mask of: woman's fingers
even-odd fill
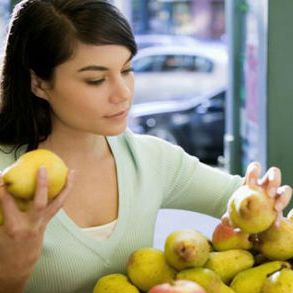
[[[245,177],[245,184],[246,184],[252,188],[254,188],[258,186],[258,178],[260,177],[261,171],[261,165],[257,162],[253,162],[248,165]]]
[[[275,167],[271,167],[266,173],[263,178],[259,180],[259,184],[266,192],[270,197],[275,197],[277,193],[277,190],[281,184],[281,173],[280,169]]]
[[[33,203],[33,206],[35,210],[40,211],[47,207],[48,201],[48,188],[47,175],[47,171],[45,167],[40,167],[37,174],[37,183],[35,195]]]
[[[291,199],[292,195],[292,189],[290,186],[286,185],[282,186],[277,189],[277,194],[276,198],[275,209],[277,212],[281,212],[289,203]]]
[[[3,216],[5,223],[6,226],[14,226],[14,225],[17,221],[18,216],[20,212],[18,208],[16,203],[12,197],[7,191],[4,184],[2,176],[0,174],[0,200]]]

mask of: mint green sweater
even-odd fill
[[[219,217],[224,212],[227,201],[232,192],[243,182],[239,176],[232,176],[200,163],[198,159],[187,154],[180,148],[156,138],[148,136],[136,135],[127,130],[124,134],[116,137],[109,137],[108,140],[116,161],[119,190],[119,208],[118,221],[112,235],[106,240],[96,240],[89,237],[61,210],[51,221],[47,227],[42,254],[30,279],[27,284],[26,293],[91,293],[96,282],[100,277],[106,274],[121,272],[126,272],[127,259],[132,252],[140,247],[152,247],[154,230],[157,214],[160,208],[171,208],[191,210]],[[13,155],[0,153],[0,170],[14,161]]]

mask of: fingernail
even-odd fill
[[[270,171],[268,175],[269,180],[272,181],[275,179],[275,175],[274,171]]]

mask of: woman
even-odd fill
[[[38,175],[38,185],[32,207],[25,213],[19,211],[11,195],[7,192],[0,175],[0,196],[5,222],[0,229],[0,292],[61,293],[84,293],[91,292],[98,278],[108,273],[124,272],[129,254],[138,248],[152,245],[155,221],[159,208],[176,208],[192,210],[220,217],[224,213],[227,201],[234,190],[244,182],[239,176],[232,176],[209,167],[187,154],[180,148],[155,138],[136,135],[127,130],[127,115],[132,102],[134,84],[131,61],[137,50],[131,30],[127,22],[117,9],[105,1],[93,0],[24,0],[14,10],[8,35],[1,78],[0,145],[0,170],[15,161],[18,156],[27,151],[40,148],[48,149],[58,154],[71,169],[66,187],[53,202],[47,202],[46,170],[40,168]],[[247,168],[246,183],[267,190],[276,200],[276,209],[280,212],[287,205],[291,195],[291,189],[286,186],[280,187],[280,170],[272,167],[259,182],[260,168],[256,163]]]

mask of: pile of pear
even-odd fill
[[[141,248],[131,253],[128,260],[126,272],[106,275],[98,280],[94,289],[93,293],[112,293],[119,292],[130,293],[149,292],[156,284],[171,283],[177,280],[188,280],[197,283],[208,293],[293,293],[293,272],[292,268],[293,260],[293,209],[285,216],[280,219],[275,210],[273,199],[263,192],[244,186],[238,189],[231,197],[227,206],[227,213],[231,222],[222,221],[215,228],[210,239],[195,229],[185,229],[172,232],[166,239],[163,250],[149,247]]]

